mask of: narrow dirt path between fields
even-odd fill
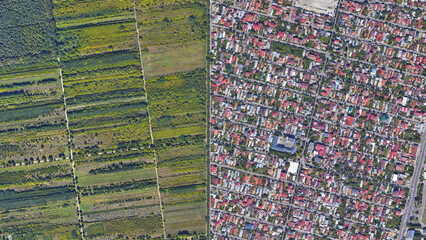
[[[64,112],[66,124],[67,132],[68,146],[70,153],[70,158],[72,167],[73,179],[74,187],[76,194],[76,199],[77,213],[79,221],[80,230],[81,238],[82,239],[84,240],[83,222],[83,218],[81,213],[80,202],[80,194],[78,191],[76,176],[75,164],[74,161],[73,156],[73,152],[71,146],[71,132],[70,132],[68,116],[67,111],[66,96],[65,96],[63,80],[62,69],[59,69],[60,75],[61,89],[64,102]],[[60,62],[60,58],[58,58],[58,65]]]
[[[149,104],[148,95],[146,87],[145,75],[144,70],[142,56],[142,51],[139,39],[140,39],[140,35],[138,27],[137,15],[136,11],[135,0],[133,0],[133,6],[135,22],[136,29],[137,35],[137,40],[141,67],[143,82],[144,84],[145,96],[147,103],[147,110],[149,123],[149,127],[151,139],[151,143],[154,144],[153,132],[152,127],[151,116],[149,112]],[[158,162],[156,152],[154,148],[154,159],[156,175],[157,186],[157,190],[159,198],[160,204],[160,211],[162,218],[163,231],[164,239],[167,239],[166,231],[165,226],[165,221],[162,200],[161,196],[159,183],[158,166]]]

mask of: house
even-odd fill
[[[316,151],[317,151],[319,156],[324,156],[326,152],[326,148],[325,146],[321,144],[317,144],[316,147]]]

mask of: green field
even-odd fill
[[[3,168],[0,171],[0,229],[5,232],[12,234],[18,238],[33,238],[30,236],[43,236],[47,238],[59,238],[78,239],[78,235],[75,194],[72,182],[71,167],[68,161],[59,161],[42,163],[31,165]]]
[[[187,235],[201,236],[206,234],[205,136],[206,132],[206,85],[207,1],[135,1],[136,10],[131,0],[5,0],[0,11],[0,132],[0,232],[13,235],[13,239],[81,239],[80,229],[87,239],[128,239],[161,238],[165,234],[171,237]],[[184,220],[180,222],[178,216],[186,213]],[[136,26],[141,34],[138,40]],[[81,215],[76,213],[79,205]]]
[[[111,209],[111,205],[120,205],[124,202],[128,203],[128,205],[132,205],[136,204],[140,206],[141,205],[151,205],[156,204],[159,211],[158,199],[158,195],[156,187],[147,187],[142,189],[133,189],[125,191],[120,191],[107,193],[100,195],[96,195],[82,196],[83,202],[81,207],[83,211],[88,213],[96,211],[105,210]]]
[[[83,28],[84,27],[78,27],[70,29],[65,29],[59,32],[60,37],[60,51],[65,55],[66,59],[76,55],[85,56],[93,54],[98,54],[104,52],[108,52],[132,49],[135,47],[135,24],[129,19],[131,21],[117,22],[113,22],[106,24],[99,25],[97,24]],[[71,48],[74,55],[68,53]],[[72,46],[70,43],[71,39]]]
[[[139,30],[141,35],[139,39],[141,46],[147,89],[154,141],[157,152],[159,182],[164,210],[165,229],[168,236],[173,237],[179,236],[184,233],[188,236],[198,236],[206,234],[206,188],[204,184],[206,180],[205,158],[206,110],[207,97],[206,86],[207,73],[206,69],[207,23],[207,1],[186,1],[166,0],[162,1],[138,0],[137,4]],[[179,207],[184,210],[178,212]]]
[[[149,235],[154,238],[162,236],[161,222],[161,218],[160,214],[155,216],[145,217],[138,217],[122,219],[115,221],[108,221],[104,223],[105,227],[106,234],[115,234],[124,232],[131,236]]]
[[[206,205],[204,200],[199,202],[192,202],[188,204],[182,204],[168,206],[166,205],[165,211],[164,211],[167,217],[166,228],[170,235],[177,235],[185,231],[190,235],[196,235],[200,233],[205,232],[205,219]]]
[[[79,182],[82,186],[89,185],[94,185],[106,183],[115,183],[128,180],[130,179],[134,180],[145,179],[150,179],[155,178],[155,169],[153,168],[147,168],[149,169],[133,170],[127,170],[124,175],[123,172],[119,172],[106,174],[101,174],[93,176],[87,175],[83,176],[85,175],[79,177]]]
[[[121,236],[136,237],[147,234],[156,237],[161,233],[162,226],[161,221],[152,225],[159,230],[149,231],[134,229],[135,220],[160,214],[159,198],[156,189],[156,174],[151,154],[142,149],[149,147],[150,140],[147,104],[140,63],[140,57],[136,48],[137,44],[135,23],[132,17],[133,9],[132,1],[125,1],[55,1],[55,14],[59,22],[59,52],[63,69],[64,82],[72,144],[75,148],[77,166],[76,167],[85,235],[90,238],[97,237],[115,239]]]
[[[205,42],[198,42],[193,44],[181,46],[155,46],[149,47],[147,52],[143,54],[143,60],[145,75],[146,79],[150,79],[157,76],[178,72],[187,71],[193,70],[199,68],[203,68],[205,64]]]
[[[119,16],[124,16],[132,14],[132,1],[128,0],[88,0],[84,1],[72,0],[53,0],[54,7],[53,14],[55,18],[58,25],[60,26],[66,23],[81,23],[79,24],[90,22],[94,20],[113,18]]]

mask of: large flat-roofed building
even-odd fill
[[[294,136],[289,135],[285,136],[279,136],[275,135],[273,140],[271,148],[273,150],[295,154],[297,149],[297,141]]]
[[[295,6],[303,8],[307,10],[316,12],[331,15],[329,16],[334,16],[335,12],[335,8],[336,9],[338,4],[338,0],[295,0]]]

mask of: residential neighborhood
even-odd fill
[[[423,187],[426,115],[426,2],[414,0],[390,1],[300,1],[280,0],[224,1],[211,1],[210,12],[210,127],[210,231],[214,239],[421,239],[426,221],[421,215],[425,204],[417,190]]]

